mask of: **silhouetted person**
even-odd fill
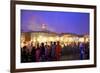
[[[21,62],[27,62],[28,58],[27,53],[27,47],[25,45],[22,49],[21,47]]]
[[[40,49],[39,44],[38,42],[36,49],[36,56],[35,54],[36,58],[36,62],[39,62],[40,60]]]
[[[34,46],[32,48],[31,54],[32,58],[32,62],[35,62],[36,60],[36,50]]]
[[[84,47],[83,43],[80,43],[79,47],[80,49],[80,59],[83,60],[84,58]]]
[[[41,43],[41,60],[44,61],[45,61],[45,48],[44,43]]]
[[[59,61],[61,56],[61,46],[58,40],[56,48],[56,60]]]
[[[51,60],[55,60],[56,56],[56,43],[55,41],[53,45],[52,43],[51,50]]]

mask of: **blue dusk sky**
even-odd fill
[[[45,24],[48,30],[58,33],[73,33],[81,35],[84,34],[89,34],[89,13],[85,13],[73,12],[64,12],[48,11],[43,11],[27,10],[21,10],[21,32],[25,32],[36,31],[40,29],[42,24]]]

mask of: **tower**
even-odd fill
[[[42,24],[42,28],[41,26],[42,30],[46,30],[47,28],[45,24]]]

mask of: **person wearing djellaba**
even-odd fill
[[[82,43],[81,42],[79,46],[80,50],[80,59],[83,60],[84,58],[84,44]]]
[[[61,56],[61,46],[59,41],[57,41],[56,50],[56,60],[59,61]]]
[[[36,52],[36,62],[39,62],[40,60],[40,50],[39,43],[37,43]]]

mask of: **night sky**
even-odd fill
[[[21,31],[23,32],[38,31],[42,29],[40,29],[42,24],[45,24],[46,25],[48,30],[59,33],[73,33],[82,35],[83,34],[89,34],[89,13],[85,13],[73,12],[64,12],[48,11],[43,11],[27,10],[21,10]]]

